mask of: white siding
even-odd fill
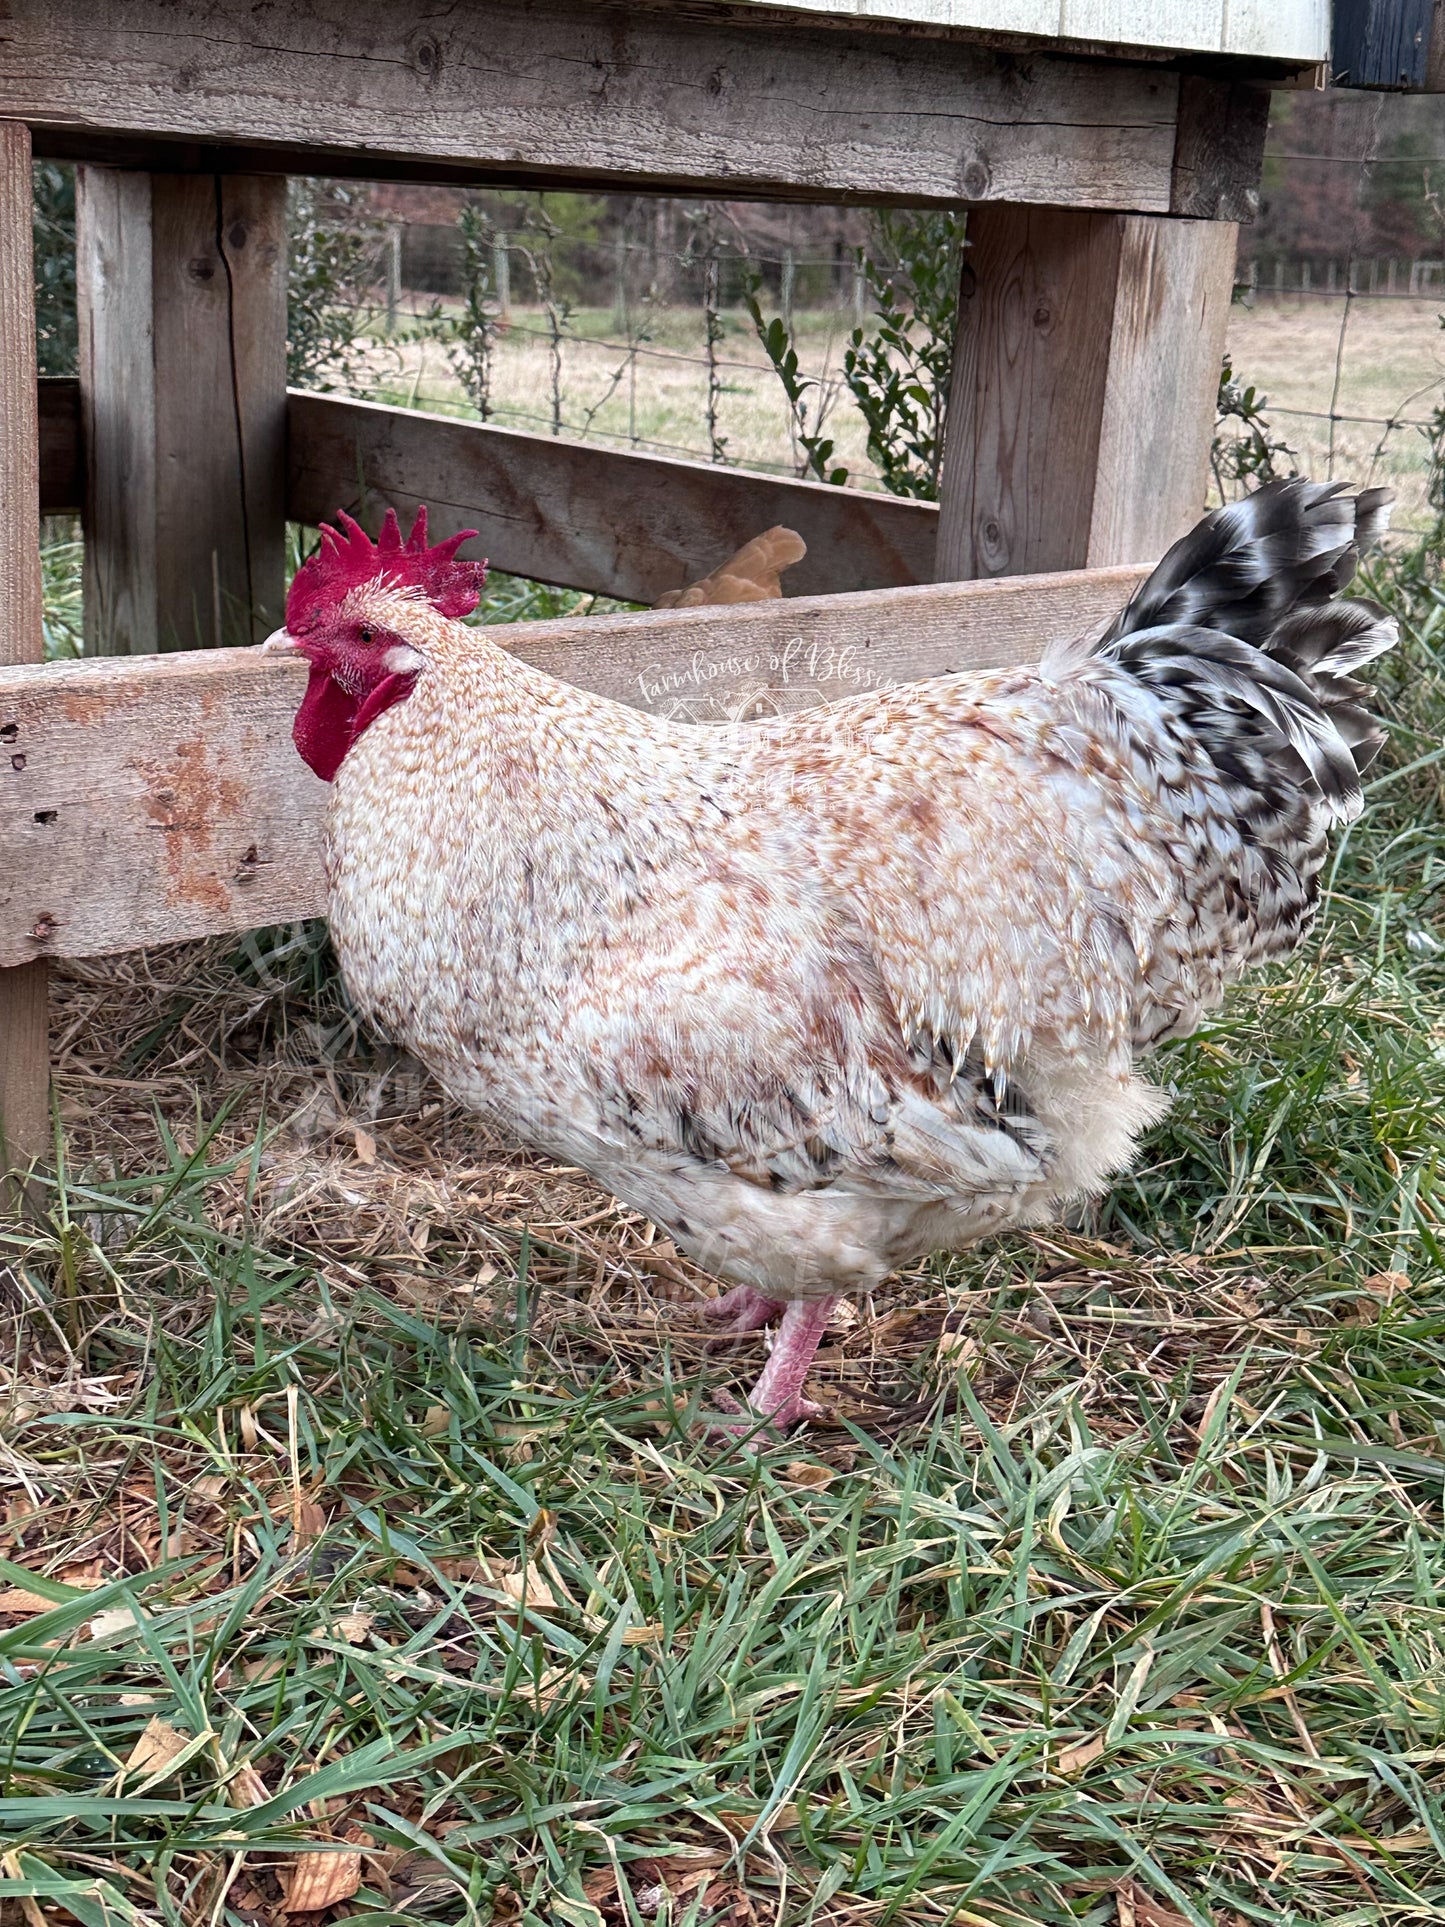
[[[1324,61],[1329,55],[1329,0],[757,0],[810,13],[1065,38],[1119,46],[1186,51],[1214,51],[1308,63]]]

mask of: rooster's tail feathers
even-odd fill
[[[1218,630],[1274,655],[1272,640],[1282,621],[1292,613],[1329,604],[1353,579],[1361,550],[1378,540],[1386,528],[1393,493],[1380,489],[1349,495],[1344,484],[1292,479],[1272,482],[1240,501],[1212,512],[1169,550],[1103,638],[1103,647],[1129,634],[1178,624]]]
[[[1395,621],[1373,602],[1333,600],[1353,577],[1360,549],[1383,532],[1392,496],[1381,489],[1351,497],[1341,485],[1292,480],[1273,484],[1208,516],[1163,559],[1092,653],[1127,670],[1189,725],[1223,775],[1242,786],[1256,808],[1268,797],[1273,809],[1293,786],[1323,804],[1329,819],[1352,818],[1362,805],[1360,778],[1385,739],[1366,706],[1371,692],[1353,674],[1397,641]]]

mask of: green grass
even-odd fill
[[[595,1305],[587,1234],[461,1201],[422,1258],[399,1237],[368,1258],[270,1207],[272,1127],[239,1144],[230,1118],[184,1131],[166,1111],[159,1156],[114,1175],[64,1164],[32,1208],[0,1220],[2,1584],[55,1599],[0,1631],[0,1920],[273,1921],[300,1842],[365,1846],[361,1888],[339,1913],[367,1922],[751,1923],[1398,1923],[1445,1919],[1445,1301],[1439,1160],[1445,1125],[1444,593],[1406,559],[1379,585],[1406,617],[1406,647],[1382,677],[1393,737],[1365,818],[1338,847],[1322,930],[1298,961],[1237,992],[1207,1030],[1156,1066],[1179,1096],[1137,1171],[1086,1225],[922,1270],[836,1347],[859,1414],[746,1456],[691,1427],[715,1384],[745,1382],[756,1352],[720,1361]],[[298,943],[243,956],[252,1051],[310,1059],[341,1021],[322,953]],[[191,992],[128,1045],[128,1077],[194,1083],[244,1048]],[[393,1288],[401,1272],[468,1275],[474,1235],[502,1260],[489,1305],[421,1309]],[[123,1767],[153,1719],[184,1749],[148,1774]]]

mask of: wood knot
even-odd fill
[[[434,37],[425,37],[417,44],[413,56],[413,62],[416,68],[424,77],[434,80],[441,71],[443,60],[440,43]]]
[[[986,157],[980,154],[972,155],[964,164],[959,175],[960,192],[966,200],[981,200],[987,198],[991,190],[991,170]]]
[[[201,284],[207,284],[215,278],[216,264],[210,256],[192,257],[187,266],[187,273],[190,279]]]
[[[17,752],[10,758],[12,769],[18,772],[24,770],[27,765],[26,755],[22,752]]]

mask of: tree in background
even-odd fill
[[[876,215],[872,246],[858,249],[858,258],[876,313],[872,329],[855,328],[844,360],[845,380],[868,427],[868,449],[886,488],[898,496],[937,500],[958,305],[959,281],[965,238],[965,217],[951,213],[886,211]]]
[[[42,376],[72,376],[78,370],[75,240],[75,184],[73,167],[44,160],[33,166],[33,231],[38,369]]]

